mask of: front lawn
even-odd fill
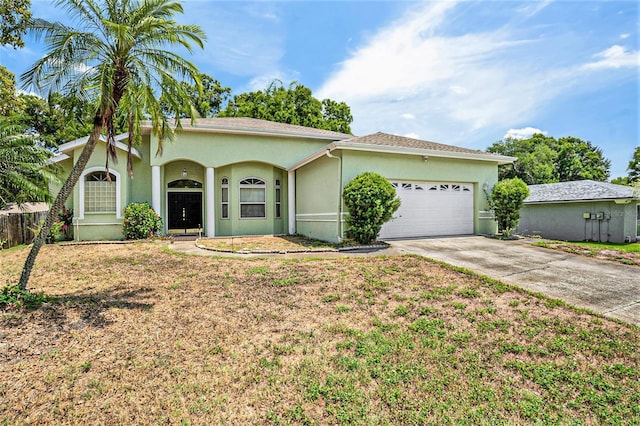
[[[537,246],[548,248],[595,258],[617,262],[629,265],[640,266],[640,243],[621,244],[594,242],[569,242],[549,240],[532,243]]]
[[[32,288],[58,298],[33,311],[0,311],[0,421],[9,424],[394,424],[501,423],[640,424],[640,329],[573,309],[555,302],[413,256],[296,259],[245,259],[187,256],[171,252],[158,242],[123,245],[45,246],[33,271]],[[17,281],[27,250],[0,251],[0,276],[11,282]]]
[[[336,246],[326,242],[310,239],[300,236],[244,236],[240,237],[228,237],[206,238],[198,240],[199,244],[206,248],[219,251],[234,252],[294,252],[335,250]]]

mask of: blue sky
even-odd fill
[[[556,137],[572,135],[595,143],[612,162],[611,177],[625,175],[628,162],[639,141],[639,6],[637,1],[552,1],[530,2],[502,1],[445,1],[423,2],[395,1],[261,1],[257,2],[184,0],[185,12],[180,21],[200,24],[209,38],[205,49],[191,58],[201,69],[238,93],[264,88],[274,77],[287,83],[295,80],[312,89],[316,97],[345,101],[351,106],[354,119],[351,130],[359,135],[381,131],[483,150],[507,134],[527,136],[534,130]],[[42,46],[27,38],[27,48],[17,51],[0,47],[0,63],[19,75],[42,54]],[[34,15],[52,20],[64,20],[65,16],[48,1],[32,0]]]

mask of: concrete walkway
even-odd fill
[[[561,300],[578,307],[581,307],[640,326],[640,268],[608,262],[533,246],[524,240],[512,241],[504,241],[476,236],[435,238],[390,241],[394,252],[417,254],[469,269],[486,276]]]

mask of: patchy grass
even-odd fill
[[[600,259],[622,263],[627,265],[640,266],[640,243],[621,244],[592,242],[566,242],[549,240],[551,241],[539,241],[532,244],[537,246]]]
[[[224,237],[205,239],[200,239],[199,243],[207,248],[222,251],[236,252],[247,251],[251,252],[260,251],[271,251],[284,252],[333,250],[338,246],[322,241],[310,239],[300,236],[258,236],[254,237]]]
[[[36,311],[10,310],[0,314],[0,421],[9,424],[386,424],[547,424],[640,424],[640,329],[596,316],[454,268],[413,256],[316,259],[239,259],[188,256],[169,252],[161,243],[138,243],[121,246],[46,246],[33,272],[32,290],[56,297]],[[17,281],[27,250],[0,251],[0,275],[9,282]]]

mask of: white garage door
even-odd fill
[[[472,234],[474,230],[474,207],[473,186],[469,184],[424,182],[415,183],[405,182],[391,182],[401,200],[401,206],[390,221],[383,225],[380,234],[380,238],[398,238],[409,237]]]

